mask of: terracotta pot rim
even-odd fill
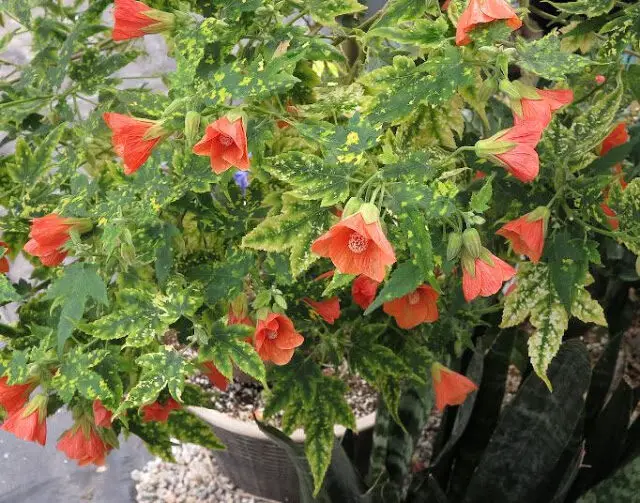
[[[252,438],[264,440],[271,440],[258,427],[255,423],[242,421],[215,410],[197,406],[191,406],[187,408],[198,417],[215,427],[220,428],[235,434]],[[357,431],[363,431],[373,427],[375,423],[376,413],[375,411],[356,420]],[[304,442],[305,436],[303,429],[297,429],[291,434],[291,439],[296,442]],[[333,434],[337,437],[342,437],[347,429],[341,425],[335,425]]]

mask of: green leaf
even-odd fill
[[[266,161],[263,168],[273,176],[293,187],[292,195],[303,200],[314,200],[321,199],[321,206],[331,206],[344,201],[349,195],[349,177],[355,169],[355,165],[333,165],[325,163],[322,159],[314,155],[301,152],[288,152]]]
[[[143,422],[141,417],[134,413],[128,420],[128,430],[135,435],[142,439],[150,453],[168,462],[175,462],[172,452],[173,443],[169,431],[168,424],[154,421],[148,422]],[[174,410],[171,415],[176,414]]]
[[[368,315],[384,303],[411,293],[422,283],[422,272],[420,267],[411,262],[404,262],[397,267],[391,275],[378,295],[372,303],[366,310],[364,314]]]
[[[366,6],[359,3],[358,0],[307,0],[304,4],[305,9],[318,23],[330,26],[336,25],[335,17],[347,14],[354,14],[366,10]]]
[[[106,402],[110,402],[113,396],[109,386],[102,376],[93,369],[103,361],[108,354],[106,350],[95,350],[84,353],[80,347],[75,347],[63,356],[62,362],[57,373],[52,380],[52,384],[64,402],[69,403],[77,392],[86,399],[91,400],[99,399]]]
[[[564,344],[549,370],[549,378],[555,390],[551,394],[536,376],[530,375],[522,384],[513,401],[504,408],[499,422],[468,486],[464,500],[468,503],[483,503],[489,501],[510,501],[522,503],[536,503],[541,490],[548,490],[545,483],[571,438],[580,418],[584,405],[584,396],[588,387],[591,371],[587,352],[582,341],[573,340]]]
[[[517,43],[518,55],[518,64],[525,70],[533,73],[537,75],[554,81],[566,79],[567,75],[583,72],[586,68],[592,64],[589,59],[571,53],[563,52],[560,46],[560,39],[557,33],[553,32],[542,38],[534,41],[525,42],[522,38]]]
[[[344,397],[346,386],[344,382],[337,378],[324,375],[316,363],[296,357],[288,366],[275,368],[269,380],[273,383],[264,413],[266,419],[284,408],[283,427],[286,433],[291,433],[296,427],[303,427],[305,432],[305,451],[314,482],[314,497],[320,490],[323,479],[330,462],[334,439],[334,425],[339,424],[351,429],[355,429],[355,417]]]
[[[185,382],[184,378],[190,369],[190,367],[185,360],[176,350],[163,348],[163,350],[155,353],[145,354],[139,357],[136,361],[142,368],[142,376],[160,374],[171,394],[176,400],[180,401]]]
[[[412,26],[397,26],[377,27],[367,32],[366,39],[377,38],[385,38],[397,42],[410,45],[414,45],[423,48],[432,48],[442,43],[449,28],[448,24],[444,17],[439,17],[435,20],[419,19],[415,21]]]
[[[492,183],[494,175],[490,175],[486,180],[484,184],[480,190],[472,194],[470,202],[470,206],[473,211],[477,213],[483,213],[489,208],[489,204],[493,196]]]
[[[201,346],[200,353],[202,358],[213,361],[218,370],[228,378],[233,378],[233,363],[245,373],[266,385],[266,374],[263,362],[251,344],[244,340],[252,335],[252,328],[241,325],[226,326],[222,321],[216,321],[208,335],[207,343]]]
[[[258,59],[254,60],[249,67],[244,67],[237,61],[217,69],[205,78],[208,87],[212,89],[207,93],[206,103],[212,105],[220,104],[231,98],[238,100],[252,100],[261,101],[267,98],[290,90],[300,80],[293,75],[297,61],[305,54],[301,53],[292,54],[274,58],[267,63]]]
[[[591,297],[590,293],[586,289],[582,288],[578,290],[571,308],[571,314],[585,323],[593,323],[602,326],[607,326],[607,323],[602,306],[597,301]]]
[[[411,262],[419,268],[421,281],[427,280],[435,289],[439,289],[435,278],[434,269],[433,249],[430,232],[425,222],[426,220],[421,212],[416,207],[408,207],[406,212],[399,216],[400,227],[403,232],[408,244],[411,255]]]
[[[220,450],[225,448],[221,441],[214,433],[210,425],[187,410],[181,409],[172,412],[167,423],[168,429],[170,436],[184,443],[196,444],[209,449],[216,450]]]
[[[225,260],[218,261],[201,265],[189,270],[187,274],[188,279],[202,282],[204,286],[204,293],[206,304],[213,305],[223,299],[230,299],[234,297],[242,291],[244,279],[256,261],[251,253],[241,252],[232,255]]]
[[[290,251],[290,258],[291,270],[294,277],[307,270],[319,257],[311,253],[310,247],[313,241],[321,234],[328,229],[331,218],[331,213],[316,203],[301,200],[285,193],[283,197],[283,206],[281,214],[269,217],[264,220],[243,238],[242,243],[243,247],[272,252]]]
[[[21,296],[16,292],[13,286],[5,274],[0,274],[0,305],[20,300]]]
[[[549,2],[557,9],[562,12],[565,12],[571,14],[583,14],[590,18],[596,17],[607,13],[612,10],[615,4],[615,0],[576,0],[578,1],[563,3]]]
[[[343,274],[335,271],[329,283],[324,290],[322,294],[323,297],[329,297],[336,292],[342,290],[347,287],[351,285],[352,281],[355,279],[356,275]]]
[[[87,302],[91,299],[103,305],[108,305],[107,291],[105,284],[100,276],[96,265],[77,262],[66,267],[62,276],[57,279],[48,290],[46,298],[54,301],[52,306],[61,306],[60,316],[58,326],[58,352],[62,353],[66,341],[71,335],[74,328],[82,318]]]
[[[66,128],[66,124],[64,123],[51,130],[41,143],[36,147],[35,151],[32,152],[28,144],[22,137],[18,138],[16,145],[16,153],[14,157],[14,165],[9,167],[8,173],[15,182],[28,186],[32,185],[42,176],[48,171],[51,166],[52,154]]]
[[[29,377],[29,350],[13,350],[9,361],[3,374],[8,378],[8,385],[21,384],[27,381]]]
[[[438,15],[440,11],[440,7],[437,0],[390,0],[385,4],[383,16],[373,25],[373,29],[385,26],[395,26],[404,21],[412,20],[421,18],[425,12],[429,13],[433,15]]]
[[[530,316],[531,323],[535,328],[528,341],[529,356],[535,372],[550,387],[546,372],[549,364],[557,352],[568,325],[568,314],[554,288],[550,269],[544,264],[523,264],[517,275],[517,288],[505,298],[505,302],[501,327],[513,327],[525,321]]]
[[[474,78],[474,70],[462,60],[460,53],[457,49],[450,47],[445,50],[443,56],[426,62],[417,67],[404,69],[387,78],[383,78],[378,84],[383,90],[375,97],[369,118],[375,123],[388,122],[394,122],[402,119],[420,104],[438,105],[448,102],[456,92],[459,87],[470,84]]]
[[[588,256],[582,240],[573,238],[566,230],[556,233],[547,245],[547,252],[550,257],[549,268],[553,285],[566,311],[570,313],[579,288],[584,284],[588,268]]]
[[[435,146],[442,146],[453,150],[457,148],[456,137],[461,138],[464,131],[464,118],[462,113],[463,101],[459,96],[454,96],[451,100],[444,104],[436,106],[424,105],[417,107],[399,127],[396,134],[397,141],[403,144],[410,145],[412,149],[422,149]]]
[[[120,404],[115,415],[120,415],[128,408],[141,406],[155,401],[162,390],[166,387],[176,400],[180,401],[185,384],[185,376],[193,370],[193,365],[186,361],[177,351],[164,347],[159,352],[143,354],[136,361],[141,368],[140,376],[134,387],[129,390],[124,401]]]

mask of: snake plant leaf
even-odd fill
[[[466,491],[463,503],[477,503],[489,501],[517,501],[521,503],[537,502],[537,491],[557,462],[571,438],[584,408],[584,396],[587,390],[591,372],[587,350],[581,341],[572,340],[565,343],[550,366],[548,376],[555,390],[551,393],[535,375],[529,375],[522,384],[515,398],[505,409]]]

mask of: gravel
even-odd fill
[[[137,494],[136,501],[142,503],[274,503],[270,501],[243,492],[237,488],[220,472],[214,457],[210,450],[191,444],[181,444],[173,447],[172,451],[176,462],[170,463],[157,458],[149,462],[140,470],[133,471],[131,477],[135,481]]]

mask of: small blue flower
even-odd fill
[[[237,171],[233,176],[234,180],[236,184],[240,189],[242,191],[243,197],[246,196],[246,191],[250,183],[249,178],[249,171]]]

